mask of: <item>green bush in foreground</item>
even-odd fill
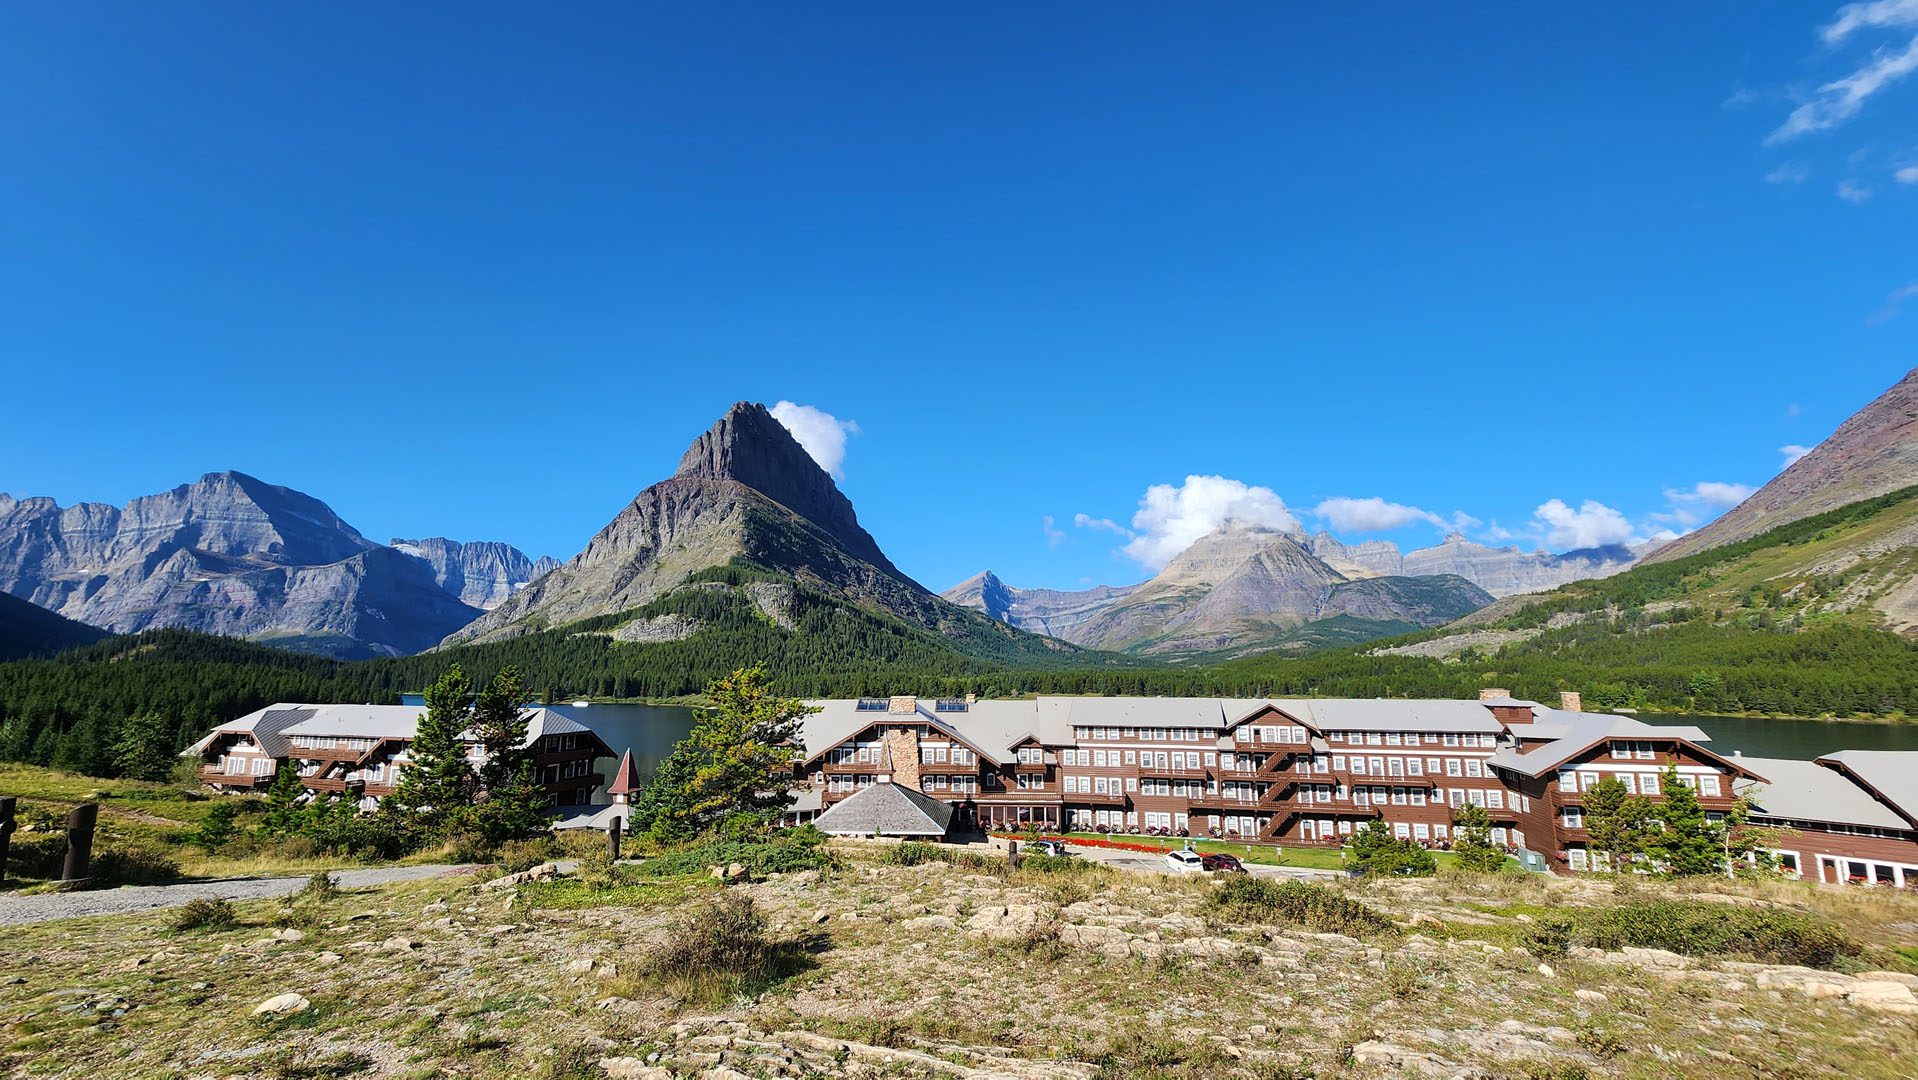
[[[1206,899],[1202,909],[1220,918],[1270,924],[1287,923],[1298,925],[1314,931],[1368,937],[1393,933],[1396,927],[1386,916],[1329,888],[1297,880],[1277,882],[1265,878],[1230,875]]]
[[[750,898],[729,890],[700,903],[671,932],[663,945],[647,955],[639,967],[645,978],[669,986],[684,1000],[716,1006],[743,994],[754,994],[807,966],[807,958],[800,942],[778,940],[768,935],[766,921]]]
[[[1861,948],[1833,923],[1811,914],[1776,908],[1746,908],[1717,903],[1651,900],[1598,910],[1578,917],[1571,938],[1572,943],[1613,950],[1628,946],[1660,949],[1692,956],[1739,956],[1762,962],[1829,968],[1842,956],[1856,955]]]
[[[176,914],[172,926],[177,931],[189,931],[199,929],[221,930],[232,927],[237,921],[235,911],[227,900],[215,898],[196,898],[183,905]]]

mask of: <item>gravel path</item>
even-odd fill
[[[0,925],[17,925],[86,916],[120,914],[181,906],[196,898],[243,900],[288,896],[301,890],[309,879],[308,875],[266,878],[231,879],[162,886],[131,886],[91,892],[54,893],[29,896],[0,896]],[[467,870],[471,866],[423,865],[334,871],[331,876],[338,886],[351,888],[422,879]]]

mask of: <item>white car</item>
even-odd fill
[[[1169,872],[1181,874],[1201,874],[1205,872],[1201,855],[1197,851],[1187,850],[1169,850],[1163,855]]]

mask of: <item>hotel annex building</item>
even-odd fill
[[[1338,846],[1372,821],[1383,821],[1400,837],[1444,847],[1450,841],[1454,810],[1470,803],[1487,811],[1495,843],[1540,854],[1556,872],[1590,867],[1582,794],[1608,776],[1656,803],[1669,768],[1710,814],[1729,813],[1742,793],[1755,794],[1758,823],[1792,825],[1778,852],[1787,871],[1819,880],[1918,887],[1918,791],[1909,800],[1853,782],[1858,769],[1719,756],[1698,728],[1648,724],[1629,717],[1584,712],[1575,693],[1551,707],[1490,689],[1477,700],[1138,698],[1052,697],[1013,701],[895,697],[809,702],[819,710],[802,721],[803,758],[794,773],[804,804],[825,808],[876,782],[903,784],[954,807],[954,830],[1037,827],[1054,830],[1137,831],[1300,845]],[[1766,765],[1791,774],[1777,794],[1783,810],[1772,814]],[[1894,773],[1894,764],[1873,760],[1873,774]]]

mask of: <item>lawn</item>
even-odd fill
[[[1067,839],[1105,840],[1146,845],[1170,850],[1182,848],[1189,842],[1194,849],[1203,853],[1225,853],[1237,856],[1242,862],[1305,868],[1340,870],[1349,866],[1345,851],[1311,847],[1286,847],[1263,844],[1250,844],[1208,839],[1192,839],[1159,837],[1114,833],[1072,832],[1064,834]],[[1448,869],[1456,862],[1455,856],[1448,852],[1434,852],[1439,868]]]

